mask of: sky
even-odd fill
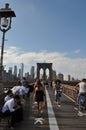
[[[14,67],[12,66],[16,65],[19,67],[22,62],[24,63],[24,72],[26,72],[30,71],[31,67],[31,66],[35,66],[35,73],[36,71],[37,63],[51,63],[53,64],[52,68],[56,71],[57,75],[59,73],[63,73],[65,77],[69,74],[73,77],[77,79],[81,79],[86,77],[86,0],[0,0],[0,8],[4,8],[5,3],[10,3],[9,7],[15,12],[16,16],[12,20],[12,27],[5,35],[5,40],[4,51],[7,53],[4,53],[4,58],[3,60],[6,71],[9,67]],[[2,32],[0,32],[0,44],[2,44]]]

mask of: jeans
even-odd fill
[[[59,105],[61,103],[61,99],[60,101],[61,96],[61,92],[59,91],[57,91],[56,96],[56,100],[58,103]]]

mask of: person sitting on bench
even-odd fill
[[[9,126],[13,129],[16,122],[19,122],[23,120],[23,112],[21,102],[19,95],[14,95],[16,96],[12,96],[14,97],[5,102],[2,108],[2,112],[3,116],[11,116],[11,124],[10,125],[12,126]]]

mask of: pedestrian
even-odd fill
[[[25,104],[25,99],[27,92],[28,94],[29,88],[26,88],[26,87],[22,85],[20,80],[18,80],[16,86],[15,86],[11,89],[14,95],[19,95],[21,99],[21,102],[24,107]]]
[[[85,110],[86,108],[86,79],[82,79],[76,86],[76,87],[78,90],[77,101],[76,99],[77,106],[81,95],[84,95],[85,103]]]
[[[41,116],[43,103],[45,98],[45,94],[44,87],[42,87],[40,80],[41,79],[37,79],[36,82],[34,90],[34,99],[37,103],[38,113],[39,116]]]
[[[55,90],[56,101],[58,105],[59,107],[61,103],[61,97],[62,89],[61,82],[58,78],[55,82],[55,87],[54,92]]]
[[[2,114],[5,118],[5,116],[10,116],[11,118],[10,129],[14,129],[15,123],[17,122],[21,122],[23,119],[23,114],[21,102],[20,97],[18,95],[14,95],[16,96],[12,96],[14,97],[5,102],[2,108]]]

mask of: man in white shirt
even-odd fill
[[[14,96],[14,97],[5,102],[5,103],[2,108],[2,112],[3,116],[10,116],[11,114],[11,128],[13,129],[16,121],[17,122],[18,122],[23,120],[23,116],[21,104],[20,99],[21,98],[17,95]]]
[[[77,84],[76,87],[77,87],[79,92],[78,94],[77,101],[77,105],[78,103],[78,102],[80,98],[80,97],[82,94],[85,98],[85,105],[86,103],[86,79],[82,79],[82,81]]]

